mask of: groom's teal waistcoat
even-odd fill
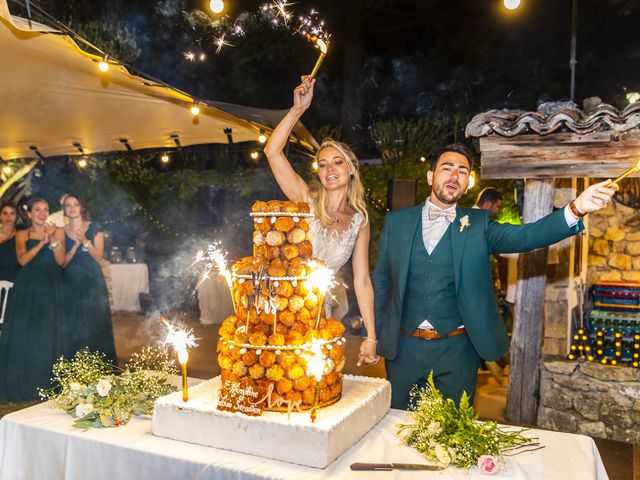
[[[451,226],[449,226],[432,253],[428,254],[423,240],[421,224],[416,228],[412,243],[410,263],[411,267],[408,274],[401,324],[401,328],[408,332],[415,330],[424,320],[428,320],[439,333],[443,335],[461,325],[462,321],[457,306],[457,301],[455,293],[455,280],[451,242]]]

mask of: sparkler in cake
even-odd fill
[[[321,344],[314,340],[308,354],[307,363],[307,375],[315,377],[316,383],[314,390],[313,405],[311,409],[310,416],[311,422],[314,423],[316,419],[319,406],[319,396],[320,384],[326,364],[326,358],[321,348]]]
[[[177,354],[179,362],[181,366],[182,382],[182,394],[184,403],[188,401],[187,366],[189,355],[188,348],[193,348],[197,346],[196,340],[192,330],[176,329],[172,327],[170,323],[163,319],[162,321],[167,327],[169,331],[164,342],[165,345],[171,345],[174,350]]]
[[[198,286],[204,281],[211,277],[209,276],[215,267],[218,272],[225,280],[229,289],[235,314],[237,314],[237,309],[233,287],[233,283],[231,273],[227,266],[226,255],[219,243],[215,243],[208,246],[206,251],[202,250],[198,251],[192,266],[193,266],[204,261],[204,270],[200,277],[198,284]]]
[[[318,329],[321,317],[325,296],[328,291],[336,285],[333,273],[331,269],[320,263],[310,260],[309,265],[312,269],[311,273],[307,278],[307,284],[310,288],[311,291],[317,289],[319,293],[318,300],[318,312],[315,324],[315,329]]]

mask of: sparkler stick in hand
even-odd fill
[[[320,50],[320,54],[314,66],[312,71],[309,76],[309,80],[313,80],[317,74],[322,63],[327,53],[328,47],[328,43],[319,38],[315,39],[315,44]]]
[[[618,183],[623,179],[639,171],[640,171],[640,160],[638,160],[631,168],[626,171],[621,175],[610,183],[609,185],[617,184]]]

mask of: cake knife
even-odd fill
[[[426,470],[435,471],[442,470],[446,467],[436,465],[401,463],[388,463],[384,464],[380,463],[354,463],[350,465],[351,470],[372,471],[380,471],[403,470]]]

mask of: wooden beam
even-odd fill
[[[544,305],[548,248],[544,248],[525,254],[521,254],[518,261],[519,271],[516,293],[513,330],[510,348],[510,361],[509,388],[507,402],[507,419],[512,423],[523,425],[536,425],[539,385],[539,365],[543,335]],[[553,206],[554,180],[527,180],[525,187],[523,223],[531,223],[552,212]]]
[[[493,135],[480,138],[481,164],[481,178],[486,179],[515,178],[534,178],[538,179],[586,177],[597,178],[615,178],[640,159],[640,132],[629,132],[622,134],[611,131],[597,132],[586,135],[579,135],[572,133],[559,133],[546,136],[530,135],[521,135],[509,138]]]

